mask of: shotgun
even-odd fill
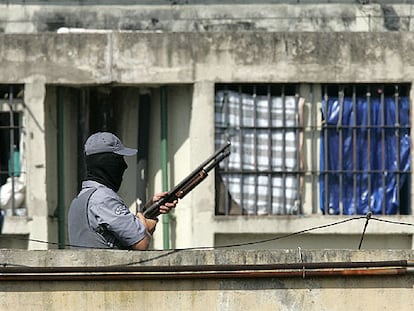
[[[153,219],[160,215],[160,206],[161,206],[168,202],[172,202],[176,200],[181,199],[192,190],[199,184],[208,176],[208,172],[218,165],[221,161],[230,155],[230,142],[227,142],[224,146],[211,156],[192,172],[185,178],[176,186],[165,196],[159,200],[148,207],[148,202],[143,209],[143,214],[146,218]]]

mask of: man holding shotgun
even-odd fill
[[[84,147],[87,171],[87,178],[82,184],[82,189],[72,202],[69,211],[68,223],[69,239],[72,248],[100,248],[142,250],[148,249],[152,235],[158,222],[157,218],[146,218],[140,211],[135,215],[131,213],[129,209],[117,193],[121,185],[123,174],[127,167],[124,156],[132,156],[138,153],[136,149],[125,147],[117,136],[108,132],[99,132],[90,136],[87,140]],[[158,215],[167,213],[177,205],[177,199],[169,202],[164,202],[159,206]],[[154,194],[151,204],[166,196],[168,192]]]
[[[148,249],[151,237],[158,221],[157,217],[161,214],[165,214],[175,207],[179,199],[181,199],[207,177],[209,171],[215,167],[230,154],[228,143],[205,161],[172,190],[154,195],[151,201],[147,203],[143,211],[133,215],[117,193],[121,185],[123,173],[127,167],[123,156],[134,156],[138,150],[125,147],[117,136],[107,132],[102,132],[91,135],[85,143],[85,149],[87,172],[87,179],[82,184],[82,190],[72,202],[69,211],[69,238],[72,248],[110,248],[140,250]]]

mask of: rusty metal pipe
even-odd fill
[[[221,272],[194,272],[184,273],[180,272],[174,273],[104,273],[78,274],[4,274],[0,275],[0,281],[103,281],[126,280],[161,280],[194,279],[228,279],[251,278],[295,278],[299,277],[304,279],[314,277],[333,277],[337,276],[346,277],[377,276],[402,275],[414,272],[413,268],[384,268],[362,269],[337,269],[319,270],[269,271],[243,271]]]
[[[9,273],[109,273],[113,272],[117,273],[128,272],[126,273],[141,272],[151,272],[155,273],[180,272],[215,271],[241,271],[264,270],[283,270],[306,269],[338,269],[361,268],[409,267],[414,266],[414,261],[404,260],[398,260],[394,261],[379,261],[357,262],[315,262],[268,264],[242,264],[220,265],[186,265],[164,266],[143,266],[123,265],[101,266],[73,266],[51,267],[15,266],[4,264],[0,267],[0,273],[4,274]]]
[[[0,268],[0,281],[78,281],[133,280],[154,280],[187,279],[252,278],[286,278],[299,277],[303,278],[339,276],[346,277],[369,276],[400,275],[414,272],[414,261],[398,260],[396,261],[350,262],[285,263],[277,264],[223,265],[151,266],[140,266],[122,265],[104,266],[40,267],[10,266],[4,264]]]

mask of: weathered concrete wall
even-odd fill
[[[308,277],[306,271],[298,277],[233,277],[229,278],[217,276],[213,278],[171,278],[165,273],[159,273],[156,279],[132,278],[128,280],[95,280],[91,275],[91,280],[51,281],[1,281],[0,305],[2,310],[137,310],[232,310],[353,310],[411,310],[414,302],[414,277],[412,273],[400,274],[353,276],[351,271],[341,276],[330,276]],[[0,250],[0,262],[2,267],[96,267],[166,266],[176,266],[197,265],[201,267],[208,265],[243,265],[311,263],[372,262],[414,260],[413,251],[373,251],[301,250],[270,251],[266,250],[244,251],[228,250],[191,250],[152,252],[94,251],[22,251]]]
[[[217,3],[213,5],[148,5],[144,4],[130,5],[95,5],[91,2],[85,2],[80,5],[71,5],[66,2],[59,5],[37,5],[33,2],[22,5],[0,5],[0,31],[7,33],[55,32],[64,28],[83,28],[101,30],[178,32],[214,32],[291,31],[326,32],[337,31],[367,31],[371,32],[402,31],[411,31],[413,26],[409,1],[402,3],[369,4],[356,2],[342,3],[310,3],[299,4],[292,0],[291,4],[279,4],[262,2],[258,3]]]
[[[297,33],[257,33],[215,33],[120,33],[98,34],[56,34],[0,35],[0,54],[3,69],[0,74],[1,83],[23,82],[34,77],[43,77],[45,83],[85,84],[90,83],[138,83],[142,84],[155,83],[191,83],[195,81],[236,82],[356,82],[393,82],[412,81],[414,33]]]

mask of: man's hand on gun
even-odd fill
[[[139,218],[146,228],[149,234],[152,235],[155,230],[157,222],[158,222],[158,218],[152,218],[154,219],[147,218],[144,216],[142,212],[138,212],[137,217]],[[160,214],[165,214],[169,213],[172,209],[176,207],[178,200],[174,200],[173,202],[166,202],[162,205],[159,207]],[[168,192],[160,192],[162,193],[155,194],[152,199],[149,203],[151,205],[157,202],[168,194]]]
[[[171,210],[171,209],[175,208],[178,202],[178,200],[174,200],[173,202],[166,202],[162,205],[160,207],[160,213],[162,214],[166,214],[170,212]],[[155,194],[152,199],[151,205],[157,202],[168,194],[168,192],[160,192],[162,193]]]

